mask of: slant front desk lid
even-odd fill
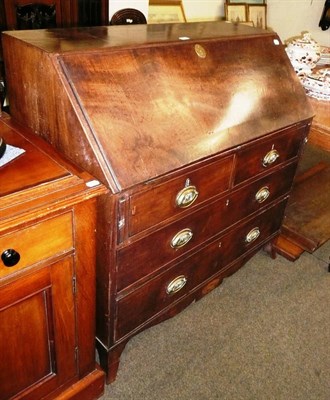
[[[35,130],[44,135],[42,130],[59,129],[52,141],[59,141],[58,147],[65,147],[57,135],[66,135],[66,141],[70,141],[65,129],[73,129],[68,122],[74,113],[82,128],[70,132],[74,149],[66,149],[66,154],[76,162],[75,155],[79,149],[74,143],[74,136],[85,136],[87,144],[81,139],[81,152],[86,160],[84,167],[88,169],[89,165],[97,163],[104,175],[97,177],[106,181],[114,193],[162,175],[277,130],[311,118],[313,114],[303,88],[295,74],[278,36],[272,32],[224,22],[206,22],[202,23],[122,26],[22,32],[7,32],[4,38],[5,56],[10,59],[10,43],[18,40],[36,48],[45,57],[51,58],[58,86],[66,88],[60,95],[68,96],[71,109],[59,109],[61,100],[54,97],[54,106],[59,112],[68,114],[66,122],[62,129],[43,124],[41,118],[58,118],[34,101],[35,93],[31,90],[29,95],[41,114],[38,122],[32,121],[30,115],[26,118]],[[19,105],[13,97],[12,112],[19,118]],[[9,81],[9,90],[15,92],[15,82]],[[98,176],[95,165],[90,167],[90,172]],[[10,74],[14,62],[7,66]]]

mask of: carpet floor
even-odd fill
[[[261,250],[241,269],[222,283],[219,287],[199,301],[191,305],[178,315],[137,335],[129,341],[122,355],[117,378],[113,384],[106,386],[102,400],[291,400],[330,400],[330,274],[328,270],[330,250],[330,241],[312,254],[305,253],[293,263],[279,256],[273,260]]]

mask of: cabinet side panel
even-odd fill
[[[96,219],[95,199],[75,206],[74,213],[75,235],[76,261],[76,278],[77,284],[76,288],[77,302],[77,326],[79,354],[79,373],[80,377],[91,371],[95,363],[95,288],[96,284],[95,269],[95,241]]]
[[[113,334],[115,319],[115,308],[116,276],[116,267],[115,250],[117,238],[117,230],[116,221],[118,222],[119,218],[117,210],[118,206],[118,199],[114,196],[103,196],[98,199],[97,232],[97,252],[96,256],[97,264],[96,269],[97,273],[96,312],[96,335],[99,341],[107,348],[111,347],[113,343]]]

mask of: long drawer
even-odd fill
[[[123,293],[118,300],[116,339],[118,340],[173,303],[197,287],[213,275],[229,265],[233,261],[267,240],[272,235],[279,231],[283,217],[286,200],[266,210],[210,244],[192,256],[166,270],[155,278],[142,285],[136,290],[127,294]]]
[[[230,156],[179,176],[174,179],[153,187],[148,190],[131,196],[130,203],[129,237],[141,231],[157,224],[174,215],[180,215],[180,213],[188,208],[194,207],[229,189],[232,172],[233,162],[233,156]]]
[[[117,284],[117,289],[120,290],[159,269],[165,264],[195,248],[219,233],[224,229],[266,206],[279,197],[287,193],[291,185],[291,181],[296,169],[296,163],[283,167],[275,177],[270,174],[249,185],[239,189],[195,212],[157,231],[134,242],[118,251]]]
[[[238,184],[248,179],[253,178],[262,173],[266,173],[269,170],[273,169],[279,165],[297,156],[302,141],[305,135],[306,127],[305,126],[297,128],[297,127],[289,129],[284,133],[273,138],[244,148],[237,153],[237,161],[235,177],[235,184]]]

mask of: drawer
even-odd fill
[[[117,318],[116,341],[132,331],[182,297],[193,290],[213,275],[217,273],[239,257],[264,243],[274,234],[279,231],[284,213],[286,202],[285,200],[241,225],[185,260],[172,267],[160,275],[139,287],[138,289],[119,299],[117,303]]]
[[[233,261],[244,254],[251,249],[266,241],[271,236],[279,231],[281,227],[288,198],[287,196],[285,199],[270,208],[267,209],[240,225],[222,238],[218,240],[220,249],[222,250],[222,262],[226,265]]]
[[[237,160],[236,171],[234,181],[236,185],[257,175],[266,172],[298,155],[301,143],[305,135],[306,127],[302,127],[298,128],[292,129],[281,135],[278,135],[271,139],[248,147],[237,152]]]
[[[232,171],[233,161],[233,156],[212,163],[156,186],[151,189],[131,196],[130,198],[129,235],[131,236],[141,231],[157,224],[171,217],[179,214],[188,208],[192,208],[229,189]]]
[[[132,243],[126,247],[118,251],[118,291],[140,279],[159,269],[165,264],[193,249],[231,225],[269,205],[280,196],[284,195],[289,191],[296,168],[296,163],[289,165],[273,174],[269,174],[255,182],[241,188],[197,211],[147,236]],[[181,232],[183,239],[190,239],[183,247],[173,248],[171,244],[172,239]]]
[[[72,213],[67,213],[24,228],[18,231],[13,232],[0,237],[0,278],[19,271],[40,261],[48,259],[56,255],[72,250],[73,246],[72,219]]]
[[[297,162],[294,162],[267,175],[233,192],[228,196],[229,202],[228,208],[238,221],[257,211],[273,202],[290,191],[297,166]]]

